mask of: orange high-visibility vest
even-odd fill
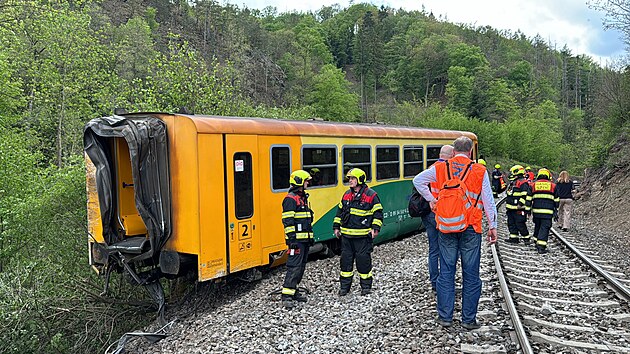
[[[483,180],[485,178],[486,168],[482,165],[474,162],[470,167],[464,182],[467,188],[466,194],[468,198],[466,218],[467,225],[472,226],[477,234],[482,232],[483,203],[481,195]],[[451,175],[460,176],[463,174],[463,170],[472,160],[463,156],[456,156],[448,160],[451,168]],[[435,166],[437,185],[440,189],[448,179],[446,166],[446,162],[436,162]]]

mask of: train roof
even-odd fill
[[[398,138],[415,138],[454,139],[462,135],[467,136],[473,140],[477,139],[476,135],[470,132],[424,128],[395,126],[390,125],[307,120],[301,121],[293,120],[262,118],[239,117],[196,115],[159,113],[135,113],[124,116],[153,115],[163,119],[167,116],[173,116],[177,119],[190,119],[199,133],[221,133],[271,135],[329,136],[375,137]]]

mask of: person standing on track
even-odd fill
[[[462,232],[439,233],[440,270],[437,282],[437,300],[438,324],[447,327],[452,326],[455,298],[455,274],[458,257],[461,259],[462,273],[462,327],[469,329],[475,329],[481,327],[476,319],[478,304],[481,292],[482,283],[479,275],[482,225],[482,208],[485,212],[488,222],[487,242],[492,243],[496,242],[497,236],[497,229],[496,207],[486,169],[481,164],[476,164],[470,159],[473,147],[473,143],[470,138],[462,136],[453,141],[454,157],[445,162],[438,162],[419,174],[414,180],[414,185],[419,186],[418,190],[435,210],[438,200],[430,192],[428,186],[433,182],[437,183],[438,188],[442,189],[446,182],[452,180],[449,176],[450,172],[456,177],[462,177],[467,200],[476,202],[467,204],[463,223],[465,228]],[[441,205],[437,205],[436,215],[441,215]]]
[[[503,172],[500,170],[501,168],[500,164],[495,164],[494,169],[492,173],[492,186],[493,194],[494,198],[497,198],[499,194],[503,192],[504,187],[505,183],[503,179]]]
[[[305,191],[311,181],[311,177],[309,173],[303,170],[295,170],[290,176],[290,188],[282,203],[282,222],[284,226],[285,240],[288,247],[288,259],[286,265],[286,273],[281,296],[283,306],[288,309],[292,309],[295,305],[295,302],[306,302],[307,298],[305,294],[299,293],[298,286],[304,274],[308,256],[309,248],[313,241],[313,233],[312,228],[313,214],[308,202],[308,195]]]
[[[543,168],[538,171],[537,178],[532,187],[532,206],[531,210],[533,215],[533,221],[535,226],[534,231],[534,236],[537,251],[542,254],[548,252],[547,247],[548,236],[552,225],[552,218],[557,219],[558,212],[557,212],[560,199],[558,196],[555,183],[550,180],[551,176],[549,170]]]
[[[525,177],[525,169],[520,165],[514,165],[510,170],[510,178],[512,181],[508,187],[506,193],[506,211],[508,228],[510,233],[509,237],[505,242],[512,243],[519,243],[519,233],[525,244],[529,244],[530,240],[529,232],[526,224],[528,216],[530,212],[531,198],[531,189],[530,185]]]
[[[353,264],[356,259],[356,267],[360,277],[361,295],[367,295],[371,293],[373,280],[371,254],[373,250],[373,239],[377,237],[383,223],[383,209],[378,196],[376,192],[368,187],[366,183],[366,175],[364,171],[358,168],[353,168],[348,171],[346,176],[349,180],[349,190],[344,193],[333,221],[333,230],[336,237],[341,239],[340,276],[340,286],[339,295],[344,296],[349,293],[354,275]]]
[[[429,214],[421,217],[423,223],[425,227],[428,240],[429,249],[428,260],[429,279],[430,279],[432,290],[436,292],[436,284],[439,273],[439,249],[438,240],[439,234],[436,227],[435,214],[432,210]],[[453,145],[442,145],[440,152],[438,162],[447,160],[453,157]],[[430,184],[431,194],[436,198],[439,191],[436,181]],[[417,183],[418,174],[413,181],[414,186],[418,192],[424,187]]]
[[[562,171],[559,175],[558,180],[556,184],[556,189],[558,193],[558,196],[560,199],[558,211],[559,221],[558,219],[559,225],[563,231],[567,231],[570,226],[571,215],[573,202],[573,195],[574,185],[572,180],[571,180],[567,171]]]

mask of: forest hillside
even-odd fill
[[[630,115],[630,73],[624,61],[603,68],[590,57],[574,54],[568,47],[551,45],[542,38],[480,26],[456,25],[424,11],[410,11],[358,3],[347,7],[325,6],[314,12],[279,12],[274,8],[250,9],[209,0],[0,0],[0,243],[0,353],[51,352],[100,352],[122,333],[152,320],[150,305],[120,277],[113,280],[111,297],[100,296],[102,283],[87,265],[85,174],[82,137],[83,127],[89,119],[113,114],[115,108],[137,111],[193,112],[203,114],[299,119],[316,117],[332,121],[365,122],[473,131],[479,137],[481,153],[493,159],[515,161],[583,175],[584,170],[614,165],[619,145],[624,151]],[[609,11],[609,26],[625,29],[623,12],[604,0],[593,3]]]

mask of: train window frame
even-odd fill
[[[416,175],[424,170],[425,156],[425,149],[423,145],[404,145],[403,148],[403,178],[412,178],[416,176]],[[416,150],[418,149],[422,150],[420,154],[421,160],[417,161],[407,161],[405,157],[405,150]],[[415,164],[419,162],[420,164],[420,170],[412,175],[411,174],[409,175],[405,174],[405,167],[408,165]]]
[[[425,155],[426,167],[427,169],[439,160],[439,152],[443,146],[447,144],[441,144],[443,145],[437,144],[431,144],[426,146],[426,151]],[[432,148],[437,148],[438,150],[437,158],[435,159],[429,159],[428,157],[429,149],[431,149]],[[431,161],[431,164],[429,164],[429,161]]]
[[[301,146],[301,153],[300,157],[302,169],[310,173],[311,168],[334,168],[334,184],[318,185],[309,185],[309,189],[336,187],[339,183],[338,164],[339,166],[338,146],[331,144],[306,144]],[[335,163],[333,164],[321,164],[305,165],[304,162],[305,153],[305,149],[333,149],[334,153]]]
[[[342,165],[341,163],[342,172],[341,176],[342,176],[343,185],[349,185],[349,183],[346,179],[345,163],[346,163],[344,154],[345,148],[349,148],[368,149],[369,160],[367,164],[369,164],[369,171],[365,171],[367,176],[366,182],[371,182],[373,178],[372,171],[372,160],[373,162],[372,153],[372,146],[368,145],[357,145],[351,144],[353,145],[343,145],[341,148],[342,154],[341,152]],[[366,165],[366,163],[359,163],[357,168],[361,168],[360,166]]]
[[[401,178],[400,167],[400,157],[401,145],[376,145],[375,150],[376,172],[376,180],[379,181],[392,180],[396,180]],[[378,149],[386,149],[388,148],[393,148],[397,149],[397,160],[393,161],[387,161],[379,162],[378,155]],[[379,178],[379,166],[386,165],[392,165],[396,163],[396,167],[397,174],[395,177],[383,178]]]
[[[236,171],[236,168],[234,168],[233,173],[232,179],[234,190],[234,212],[236,219],[241,220],[245,219],[249,219],[253,217],[255,208],[254,203],[254,170],[253,165],[254,161],[252,153],[248,151],[235,151],[232,156],[232,165],[235,166],[237,160],[236,156],[240,154],[247,154],[249,157],[249,164],[245,163],[245,161],[243,165],[244,169],[243,171]],[[247,189],[243,188],[243,184],[237,182],[239,175],[238,177],[237,173],[242,172],[246,172],[248,167],[249,167],[250,182],[248,188],[249,186],[251,190],[251,194],[249,200],[251,207],[249,214],[239,214],[240,208],[239,196],[243,195]]]
[[[292,150],[290,145],[286,144],[275,144],[270,146],[269,151],[270,175],[270,187],[273,193],[284,192],[288,191],[290,188],[289,178],[292,171]],[[289,168],[288,175],[286,180],[289,187],[283,188],[274,188],[274,172],[273,149],[275,148],[288,148],[289,154]]]

